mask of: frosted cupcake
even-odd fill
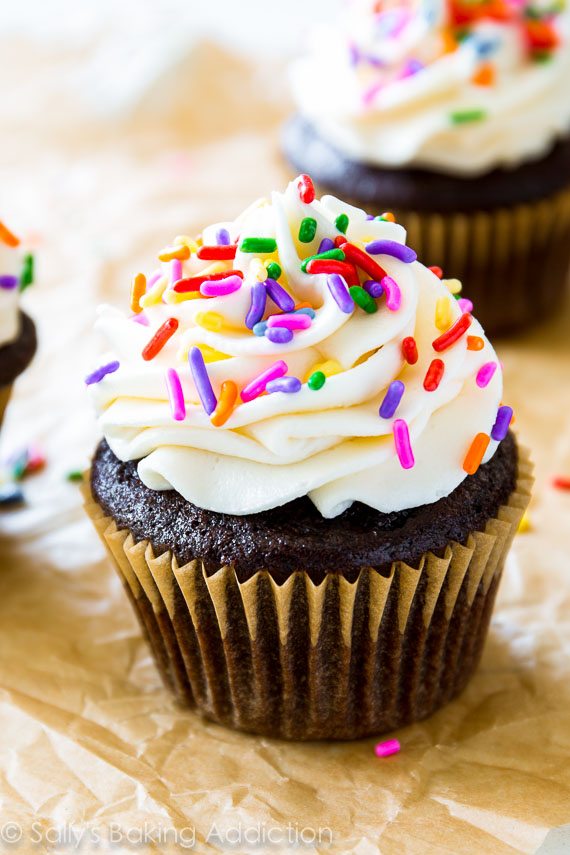
[[[324,187],[380,214],[387,209],[406,225],[412,243],[429,263],[462,280],[485,328],[493,332],[509,330],[540,319],[561,304],[570,264],[570,103],[566,90],[570,74],[570,14],[563,4],[498,1],[482,2],[427,0],[397,3],[352,0],[338,24],[316,33],[312,52],[292,68],[293,91],[299,112],[285,128],[283,149],[295,169],[308,172]]]
[[[0,221],[0,427],[10,397],[14,381],[25,369],[32,359],[37,347],[35,327],[31,319],[20,310],[19,300],[21,291],[31,284],[33,279],[33,256],[22,253],[19,238],[6,226]]]
[[[234,221],[207,227],[196,241],[181,235],[159,254],[160,268],[132,280],[131,313],[103,306],[96,324],[111,350],[87,379],[104,437],[93,458],[86,507],[111,555],[151,645],[161,673],[181,699],[213,720],[248,731],[295,739],[352,738],[378,733],[427,716],[462,690],[478,663],[506,554],[529,495],[529,465],[509,430],[512,410],[502,403],[502,368],[480,325],[453,295],[457,283],[443,281],[418,261],[400,225],[374,219],[330,196],[316,201],[311,180],[303,175],[282,192],[256,203]]]

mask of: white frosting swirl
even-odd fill
[[[222,262],[222,268],[245,271],[242,287],[227,296],[173,303],[173,290],[166,291],[161,302],[144,309],[148,327],[110,307],[101,308],[97,324],[110,346],[109,359],[119,360],[119,369],[90,386],[104,436],[120,460],[137,460],[141,481],[154,490],[173,488],[189,501],[208,510],[245,515],[278,506],[307,494],[325,517],[335,517],[357,499],[384,513],[431,503],[452,492],[466,476],[462,464],[475,434],[491,432],[503,390],[500,367],[484,389],[474,379],[481,365],[498,360],[478,323],[473,321],[468,334],[480,337],[482,350],[468,350],[465,336],[443,353],[436,353],[431,343],[442,333],[436,325],[436,306],[449,305],[449,325],[462,315],[447,286],[419,262],[405,263],[390,255],[374,256],[400,287],[401,308],[389,311],[384,297],[378,298],[378,312],[369,315],[357,306],[349,314],[342,312],[329,290],[326,273],[303,273],[300,263],[318,250],[322,239],[339,237],[334,220],[344,212],[349,218],[347,238],[361,249],[371,240],[389,240],[403,246],[406,231],[395,223],[367,219],[365,213],[329,196],[308,205],[300,200],[297,181],[282,194],[274,193],[270,201],[261,200],[234,222],[204,230],[203,244],[212,245],[221,226],[239,243],[235,261]],[[256,256],[242,251],[244,237],[275,237],[278,249],[261,259],[280,263],[283,273],[279,281],[296,301],[309,301],[316,310],[311,327],[295,332],[291,342],[279,345],[252,333],[244,324],[255,279]],[[242,387],[278,360],[286,361],[289,374],[304,382],[296,393],[273,392],[236,405],[223,427],[214,427],[199,400],[185,354],[192,346],[218,351],[206,366],[216,396],[227,379]],[[401,468],[392,433],[395,418],[407,421],[416,463],[411,470]],[[184,392],[186,418],[174,421],[167,395],[165,372],[176,365]],[[146,362],[140,355],[153,334],[169,318],[177,318],[180,327],[155,358]],[[405,393],[393,418],[380,418],[379,408],[390,384],[397,379],[405,383]],[[316,365],[334,360],[339,370],[316,392],[305,383]],[[440,357],[446,365],[442,382],[435,392],[427,392],[422,383],[433,357]],[[420,356],[414,366],[403,361],[402,341],[414,335]],[[300,222],[310,216],[318,224],[314,240],[302,244],[298,238]],[[203,312],[222,314],[226,325],[217,332],[197,324]],[[183,276],[194,275],[212,263],[192,257],[184,263]],[[268,299],[265,316],[279,312]],[[493,455],[498,443],[491,441],[485,459]]]
[[[400,0],[397,6],[365,0],[351,0],[338,27],[326,27],[316,34],[310,55],[292,65],[293,94],[300,110],[323,136],[350,158],[387,168],[413,166],[430,168],[451,174],[478,175],[500,166],[512,167],[546,154],[556,139],[570,132],[570,100],[566,91],[570,74],[570,12],[546,14],[553,4],[533,3],[533,14],[545,13],[542,23],[528,21],[531,5],[527,0],[505,0],[502,6],[509,17],[505,22],[486,17],[459,26],[453,16],[458,5],[442,0]],[[551,36],[560,43],[550,51],[547,61],[537,61],[538,46]],[[493,77],[484,86],[473,82],[484,65]],[[480,10],[485,3],[464,4],[458,8]],[[462,115],[477,120],[453,122],[453,115]],[[462,31],[466,38],[454,40]]]
[[[18,337],[20,330],[19,297],[19,287],[4,287],[0,281],[0,347],[11,343]],[[22,262],[21,256],[17,249],[10,247],[0,240],[0,277],[20,277]]]

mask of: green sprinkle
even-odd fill
[[[311,390],[316,391],[320,389],[325,385],[326,379],[326,375],[321,371],[316,371],[309,377],[308,382],[308,386]]]
[[[553,52],[547,51],[535,51],[532,55],[533,61],[537,63],[542,64],[546,63],[552,60],[553,56]]]
[[[301,221],[299,229],[299,241],[305,243],[311,242],[315,237],[317,229],[317,222],[314,218],[306,217]]]
[[[24,291],[28,287],[34,283],[34,257],[31,253],[24,256],[22,272],[20,278],[20,291]]]
[[[12,472],[12,476],[15,481],[22,481],[26,473],[26,469],[28,464],[28,457],[26,452],[22,453],[15,462],[14,462]]]
[[[351,286],[349,289],[351,295],[355,303],[366,312],[370,314],[376,313],[378,308],[375,301],[368,293],[365,289],[360,286]]]
[[[80,470],[70,470],[66,475],[66,480],[72,483],[78,483],[83,481],[83,472]]]
[[[282,275],[282,270],[279,264],[275,262],[271,262],[267,267],[267,273],[269,278],[276,280]]]
[[[276,240],[273,238],[247,237],[242,240],[240,248],[241,251],[247,253],[258,253],[262,254],[267,253],[271,253],[275,251],[277,247]]]
[[[344,252],[340,248],[336,248],[317,254],[310,256],[303,260],[300,268],[306,273],[308,264],[313,260],[323,260],[332,259],[340,261],[344,261],[346,257]]]
[[[338,216],[335,221],[335,226],[341,233],[346,234],[348,228],[349,222],[349,217],[344,213]]]
[[[457,125],[480,121],[486,118],[487,112],[482,109],[473,109],[471,110],[457,111],[450,113],[450,119],[453,124]]]

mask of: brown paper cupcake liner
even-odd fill
[[[12,384],[6,386],[0,387],[0,429],[3,422],[4,416],[12,391]]]
[[[289,739],[349,739],[382,733],[428,716],[460,692],[478,665],[506,555],[530,497],[532,478],[528,452],[520,451],[518,481],[509,501],[483,530],[471,533],[464,544],[450,543],[441,557],[427,552],[415,568],[395,562],[386,577],[371,568],[363,569],[353,584],[337,574],[330,574],[317,586],[303,572],[296,572],[280,587],[265,569],[242,584],[228,565],[208,577],[199,559],[180,567],[170,551],[157,556],[150,541],[136,541],[128,530],[119,530],[84,487],[86,508],[122,580],[164,680],[184,703],[196,708],[207,718],[240,730]]]
[[[399,221],[407,228],[409,245],[413,247],[425,264],[441,266],[446,277],[460,279],[464,286],[464,295],[474,302],[477,317],[487,331],[495,334],[531,324],[555,312],[565,296],[570,268],[570,188],[539,202],[472,213],[432,214],[402,210],[395,212]]]

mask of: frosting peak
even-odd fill
[[[136,275],[131,292],[132,317],[103,306],[97,324],[110,345],[110,360],[87,377],[106,440],[120,460],[139,460],[139,476],[148,487],[159,490],[173,488],[199,507],[223,513],[250,514],[308,495],[324,516],[333,517],[358,500],[385,513],[432,502],[449,493],[482,461],[491,458],[511,419],[504,410],[502,429],[495,427],[502,391],[502,377],[495,353],[465,301],[456,298],[459,282],[444,282],[415,259],[415,254],[405,243],[405,230],[388,214],[375,218],[333,197],[316,198],[309,177],[301,176],[284,191],[254,204],[237,219],[206,228],[198,239],[180,236],[159,254],[160,266],[151,276]]]
[[[292,67],[293,92],[301,112],[320,130],[321,134],[350,158],[390,168],[414,165],[457,174],[477,174],[501,166],[512,166],[545,154],[556,139],[570,130],[570,104],[565,87],[570,75],[570,16],[564,0],[558,4],[523,0],[401,0],[397,4],[387,0],[348,0],[338,25],[323,27],[314,37],[311,53]]]

